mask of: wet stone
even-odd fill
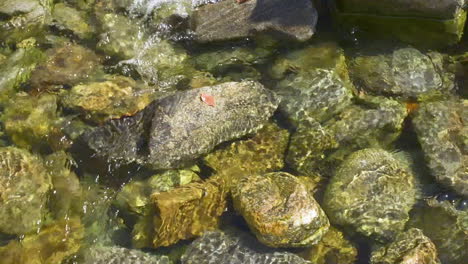
[[[187,239],[202,235],[204,232],[218,228],[220,217],[222,213],[226,210],[226,195],[225,184],[223,180],[219,178],[213,178],[201,183],[197,182],[191,183],[166,192],[161,192],[155,193],[150,197],[156,209],[156,213],[153,221],[154,225],[154,229],[153,247],[167,246],[175,243],[182,239]]]
[[[260,244],[250,235],[240,232],[232,232],[210,231],[205,233],[202,237],[195,240],[187,249],[181,259],[181,264],[204,264],[219,263],[242,264],[309,264],[311,263],[292,253],[281,251],[275,251]]]
[[[448,100],[446,101],[432,102],[422,103],[416,113],[412,121],[428,165],[432,173],[440,183],[453,189],[462,195],[468,196],[468,118],[466,113],[468,113],[468,100]]]
[[[56,26],[62,30],[69,30],[79,37],[85,39],[91,37],[94,32],[94,27],[89,23],[89,19],[86,15],[86,13],[78,10],[63,3],[58,3],[54,5],[53,13],[52,11],[53,20],[52,24]]]
[[[138,250],[125,248],[114,246],[94,246],[84,252],[85,258],[83,264],[110,264],[108,263],[117,264],[170,264],[172,263],[167,256],[159,255],[155,255]]]
[[[416,208],[416,209],[409,224],[410,227],[414,227],[422,230],[424,234],[437,246],[438,256],[442,263],[459,264],[465,264],[468,257],[468,253],[466,249],[468,246],[468,210],[458,210],[447,200],[439,202],[436,198],[426,199],[424,206]]]
[[[193,13],[191,21],[192,26],[195,33],[195,39],[200,42],[222,41],[227,40],[249,37],[261,32],[273,33],[290,38],[295,40],[304,41],[310,38],[315,32],[315,27],[318,15],[311,1],[303,0],[297,0],[285,2],[280,0],[251,0],[241,3],[234,1],[224,0],[216,3],[204,5],[196,9]]]
[[[350,64],[350,73],[355,82],[358,87],[364,90],[375,94],[399,96],[405,98],[414,98],[433,93],[449,93],[453,91],[455,87],[454,80],[454,74],[449,72],[445,67],[445,62],[448,58],[444,58],[442,54],[434,52],[430,52],[425,54],[414,48],[405,48],[395,50],[392,54],[371,56],[359,56],[351,60]]]
[[[440,264],[440,261],[437,256],[437,251],[436,247],[429,238],[425,236],[421,230],[413,228],[398,235],[392,243],[372,252],[371,263],[374,264],[411,264],[415,263],[420,264]]]
[[[244,176],[259,174],[280,170],[284,165],[284,157],[287,147],[289,139],[289,132],[285,129],[279,127],[273,123],[268,123],[251,138],[245,140],[237,141],[224,148],[215,151],[207,155],[204,159],[205,164],[214,169],[217,175],[222,175],[227,181],[230,187],[235,185],[238,180]]]
[[[157,100],[134,116],[110,121],[103,125],[87,133],[83,137],[84,142],[100,156],[106,156],[110,159],[126,162],[136,162],[155,168],[169,168],[180,167],[211,151],[217,145],[222,142],[238,138],[257,131],[262,127],[273,113],[278,104],[277,99],[273,93],[267,90],[260,84],[256,82],[231,82],[213,86],[200,88],[182,92]],[[206,95],[214,100],[214,106],[202,101],[201,95]]]
[[[250,228],[261,242],[269,246],[276,247],[303,247],[312,245],[318,243],[323,236],[328,230],[329,226],[329,222],[327,217],[306,186],[297,178],[290,174],[282,172],[275,172],[262,175],[254,175],[245,177],[239,180],[238,184],[233,188],[232,193],[233,202],[236,209],[246,220]]]
[[[84,117],[96,122],[103,122],[115,118],[119,118],[125,116],[130,116],[143,109],[153,101],[157,95],[154,90],[139,82],[127,77],[115,75],[106,77],[105,81],[82,84],[75,86],[69,91],[63,94],[62,99],[62,104],[66,107],[80,111],[84,113]]]
[[[340,166],[326,188],[323,206],[332,223],[347,227],[363,235],[379,241],[391,241],[404,227],[409,218],[408,214],[416,200],[416,192],[415,179],[408,167],[408,165],[397,159],[390,153],[384,150],[371,148],[358,151],[350,155]]]
[[[44,167],[42,160],[25,150],[13,147],[2,147],[0,151],[0,232],[11,234],[23,234],[36,231],[41,225],[46,213],[46,208],[47,196],[52,184],[50,176]]]

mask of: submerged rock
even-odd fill
[[[280,251],[275,251],[260,244],[256,243],[255,239],[251,236],[241,232],[230,232],[212,231],[206,233],[200,238],[194,241],[187,249],[181,259],[181,264],[205,264],[218,263],[241,264],[309,264],[311,263],[292,253]]]
[[[286,161],[290,166],[299,172],[306,175],[313,175],[317,169],[326,174],[330,174],[339,163],[348,155],[354,151],[365,148],[372,147],[379,147],[384,148],[388,146],[397,139],[401,132],[404,119],[407,115],[407,111],[404,105],[396,101],[382,97],[369,97],[357,104],[351,105],[344,109],[342,112],[331,119],[321,124],[312,118],[308,118],[301,122],[295,133],[292,135]]]
[[[289,139],[289,134],[286,129],[282,129],[273,123],[269,123],[255,134],[252,138],[235,142],[224,148],[215,151],[209,154],[204,158],[204,162],[210,167],[215,170],[216,174],[225,178],[229,186],[235,185],[238,180],[244,176],[259,174],[280,170],[284,165],[284,157],[287,147]]]
[[[262,175],[248,176],[241,179],[232,191],[233,202],[236,209],[246,220],[250,228],[261,242],[269,246],[276,247],[303,247],[312,245],[317,243],[329,229],[329,222],[327,217],[306,186],[296,177],[287,173],[281,172],[275,172]]]
[[[125,116],[130,116],[143,109],[153,101],[157,96],[154,90],[141,83],[139,83],[130,78],[116,75],[117,76],[108,76],[105,81],[82,84],[75,86],[69,91],[63,94],[62,99],[62,104],[66,107],[82,111],[85,117],[99,123],[115,118],[119,118]]]
[[[80,11],[66,4],[62,3],[56,3],[54,7],[52,14],[53,22],[52,24],[56,26],[62,30],[69,30],[79,37],[85,39],[91,37],[94,32],[93,26],[89,23],[89,19],[85,12]]]
[[[196,9],[193,13],[191,21],[195,35],[195,39],[200,42],[221,41],[248,37],[253,36],[258,33],[276,33],[300,41],[304,41],[310,38],[314,33],[318,15],[311,1],[305,0],[297,0],[285,2],[280,0],[251,0],[241,3],[234,1],[224,0],[216,3],[204,5]]]
[[[159,255],[155,255],[138,250],[125,248],[114,246],[94,246],[82,253],[85,255],[84,259],[83,264],[145,264],[170,264],[172,263],[167,256]]]
[[[191,183],[166,192],[161,192],[155,193],[150,197],[156,209],[156,213],[153,220],[154,225],[153,230],[154,234],[153,245],[155,247],[172,245],[182,239],[187,239],[202,235],[205,231],[217,229],[221,215],[226,209],[226,191],[223,180],[219,178],[213,178],[201,183],[197,182]]]
[[[422,103],[416,113],[412,121],[420,143],[423,150],[431,172],[440,183],[453,189],[463,195],[468,196],[468,100],[448,100],[446,101],[432,102]]]
[[[377,250],[372,252],[371,263],[374,264],[411,264],[415,263],[420,264],[440,264],[440,261],[437,256],[437,249],[430,239],[425,236],[421,230],[413,228],[405,232],[398,235],[392,243]]]
[[[40,159],[25,150],[13,147],[4,147],[0,149],[0,232],[11,234],[23,234],[35,231],[40,227],[47,211],[46,207],[47,195],[51,187],[51,179]]]
[[[436,47],[452,45],[458,42],[462,37],[464,26],[466,20],[465,1],[455,0],[432,1],[422,0],[400,0],[396,1],[392,0],[377,1],[367,0],[334,0],[332,6],[335,20],[344,30],[355,31],[361,31],[365,34],[375,37],[390,38],[395,38],[410,43],[428,47]]]
[[[32,74],[31,79],[31,84],[38,92],[55,86],[74,85],[86,80],[91,76],[100,75],[100,59],[94,52],[82,46],[69,43],[64,44],[50,49],[46,52],[47,60],[39,65]]]
[[[454,81],[454,74],[448,72],[445,68],[443,54],[432,52],[425,54],[414,48],[404,48],[395,50],[392,54],[388,55],[364,56],[360,56],[353,59],[350,64],[350,72],[356,84],[366,91],[383,95],[389,94],[406,98],[414,98],[428,94],[437,92],[442,93],[449,93],[455,88]]]
[[[71,218],[64,220],[60,220],[41,229],[39,233],[35,234],[27,235],[20,241],[14,240],[4,247],[0,247],[0,258],[3,264],[59,264],[67,258],[73,255],[80,249],[83,236],[84,236],[84,230],[83,226],[78,218]]]
[[[390,241],[402,230],[409,218],[408,214],[416,200],[416,192],[415,179],[407,165],[397,159],[389,152],[379,149],[364,149],[351,154],[340,166],[328,184],[325,193],[323,206],[332,223],[344,226],[373,239],[380,241]]]
[[[426,201],[424,206],[417,208],[412,217],[409,226],[421,229],[427,237],[429,237],[436,246],[437,247],[438,255],[442,263],[459,264],[465,264],[468,257],[468,251],[465,249],[468,248],[468,210],[457,210],[448,200],[440,202],[434,198],[426,200]]]
[[[319,243],[306,250],[303,254],[305,258],[315,264],[355,264],[358,254],[356,246],[344,237],[343,233],[334,227],[330,227],[328,231],[322,238]]]
[[[119,160],[125,162],[136,162],[156,168],[170,168],[179,167],[209,152],[218,144],[233,139],[258,131],[273,113],[279,103],[273,93],[265,89],[261,84],[254,82],[245,82],[237,83],[231,82],[214,86],[200,88],[178,93],[155,101],[142,111],[133,116],[111,121],[85,134],[82,139],[100,156],[106,156],[112,160]],[[212,102],[206,102],[208,97]]]

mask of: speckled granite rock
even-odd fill
[[[149,264],[170,264],[172,263],[167,256],[159,255],[153,255],[139,250],[131,249],[124,248],[115,246],[95,246],[84,252],[85,258],[83,264]]]
[[[218,41],[249,37],[262,32],[272,32],[287,36],[290,38],[302,41],[309,39],[315,33],[315,25],[317,21],[317,12],[311,2],[306,0],[297,0],[285,2],[280,0],[251,0],[240,4],[235,1],[225,0],[219,2],[202,6],[196,9],[193,14],[191,23],[195,32],[195,39],[200,42]]]
[[[373,239],[380,241],[391,241],[404,227],[409,218],[408,214],[416,201],[416,192],[415,179],[407,165],[397,159],[390,153],[381,149],[363,149],[352,154],[342,163],[326,188],[323,205],[332,223],[344,226]]]
[[[329,222],[327,217],[305,185],[297,178],[290,174],[282,172],[275,172],[262,175],[254,175],[245,177],[239,180],[238,184],[233,188],[232,193],[233,202],[236,209],[246,220],[250,228],[261,242],[269,246],[276,247],[302,247],[316,244],[328,230],[329,226]]]
[[[311,262],[307,261],[292,253],[277,251],[265,247],[255,241],[255,238],[241,232],[235,232],[226,233],[219,231],[207,232],[201,237],[197,239],[188,247],[181,260],[181,264],[213,264],[218,263],[241,264],[311,264]]]
[[[155,101],[142,111],[134,116],[111,121],[85,134],[83,139],[98,155],[125,162],[136,162],[156,168],[170,168],[179,167],[209,152],[219,143],[237,138],[258,131],[273,113],[279,103],[273,93],[267,90],[260,84],[256,82],[245,82],[237,83],[231,82],[214,86],[200,88],[178,93]],[[203,98],[210,98],[214,103],[207,103],[202,101]]]
[[[44,167],[42,160],[25,150],[13,147],[4,147],[0,149],[0,232],[11,234],[23,234],[35,231],[41,226],[46,210],[47,195],[51,187],[51,180],[50,176]]]
[[[274,123],[268,123],[251,138],[244,140],[234,142],[228,146],[210,153],[204,158],[204,162],[210,167],[215,170],[216,174],[225,177],[229,186],[235,185],[238,180],[244,176],[265,173],[280,170],[284,165],[284,158],[289,139],[289,132],[285,129],[280,128]]]
[[[441,54],[436,52],[430,52],[425,54],[414,48],[403,48],[392,51],[393,53],[387,55],[365,56],[359,56],[351,60],[350,67],[350,74],[358,87],[364,90],[375,94],[400,96],[404,98],[413,98],[436,92],[443,93],[450,93],[455,87],[454,81],[455,77],[453,73],[448,72],[445,66],[447,58]]]
[[[414,228],[412,228],[398,235],[393,242],[372,252],[371,261],[372,264],[440,264],[440,261],[437,256],[437,249],[430,239],[425,236],[421,230]]]
[[[431,172],[440,183],[453,189],[464,196],[468,196],[468,100],[448,100],[446,101],[432,102],[422,103],[414,116],[412,121],[420,143],[423,150]]]
[[[459,264],[465,264],[468,257],[468,251],[465,249],[468,248],[468,210],[457,210],[448,200],[440,202],[434,198],[426,200],[424,207],[417,207],[408,226],[421,229],[428,238],[437,246],[438,256],[442,263]]]

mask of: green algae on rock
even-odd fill
[[[115,118],[119,118],[125,116],[130,116],[143,109],[153,101],[157,96],[154,90],[141,83],[137,82],[130,78],[116,75],[114,76],[107,76],[105,81],[87,83],[74,86],[70,91],[63,93],[61,102],[66,107],[79,110],[84,112],[84,117],[99,123]]]
[[[398,160],[390,153],[381,149],[370,148],[357,151],[350,155],[340,166],[326,188],[323,206],[332,223],[344,226],[373,239],[384,242],[394,239],[397,234],[402,231],[409,218],[409,213],[416,201],[417,192],[415,179],[407,165]]]
[[[260,83],[247,81],[238,83],[232,82],[180,92],[157,100],[134,116],[110,121],[85,134],[82,138],[86,144],[100,156],[124,162],[135,162],[155,168],[170,168],[181,167],[207,153],[220,143],[247,135],[256,132],[264,125],[274,112],[278,104],[278,100],[273,92],[265,89]],[[202,95],[207,95],[214,99],[214,104],[210,105],[202,101]]]
[[[328,231],[322,238],[318,244],[314,245],[309,249],[305,250],[301,255],[303,255],[305,259],[309,260],[315,264],[351,264],[355,263],[357,258],[358,252],[356,246],[344,237],[343,233],[334,227],[330,227]]]
[[[163,255],[155,255],[138,250],[125,248],[116,246],[94,246],[83,252],[85,256],[82,263],[85,264],[147,264],[170,264],[172,263],[168,257]]]
[[[58,111],[57,98],[55,95],[45,93],[38,96],[32,96],[25,93],[18,93],[9,100],[5,105],[5,109],[0,115],[0,119],[4,125],[6,133],[17,146],[28,149],[36,147],[47,146],[58,147],[63,136],[61,132],[61,126],[65,120]]]
[[[267,123],[265,127],[259,130],[252,138],[234,142],[224,148],[216,150],[205,157],[204,162],[210,167],[215,170],[216,174],[224,177],[230,187],[235,185],[238,180],[244,176],[259,174],[280,170],[284,165],[284,157],[287,147],[289,139],[289,132],[285,129],[283,129],[274,123]]]
[[[303,247],[312,245],[318,243],[323,236],[328,230],[329,226],[329,222],[327,217],[308,189],[299,179],[292,175],[284,172],[274,172],[269,174],[248,176],[239,180],[237,184],[232,191],[233,202],[236,209],[246,220],[250,228],[261,242],[269,246],[276,247]]]
[[[41,226],[47,210],[46,205],[48,193],[51,188],[51,178],[43,164],[42,160],[25,150],[13,147],[2,147],[0,151],[0,232],[11,234],[24,234],[35,231]]]
[[[47,59],[45,62],[37,66],[31,77],[30,81],[33,88],[38,91],[42,91],[48,89],[53,89],[57,87],[62,88],[63,85],[74,85],[86,80],[93,76],[97,76],[102,75],[100,68],[100,58],[91,50],[79,45],[70,43],[64,43],[64,44],[57,46],[46,51]]]
[[[286,161],[292,168],[304,175],[313,175],[318,170],[324,174],[329,174],[332,168],[336,166],[348,155],[354,151],[365,148],[374,147],[386,148],[397,139],[401,132],[404,119],[407,115],[407,111],[404,105],[396,101],[382,97],[364,97],[356,104],[351,105],[346,108],[339,114],[322,124],[309,117],[303,121],[292,136],[287,156]]]
[[[402,233],[398,234],[394,241],[388,245],[380,248],[372,252],[371,260],[371,264],[440,264],[441,263],[437,256],[437,251],[436,247],[429,238],[425,236],[421,230],[414,228],[412,228]]]
[[[275,251],[256,242],[254,237],[242,232],[233,230],[229,232],[215,231],[208,231],[201,237],[192,242],[187,249],[181,259],[181,264],[206,264],[217,263],[244,264],[249,263],[254,264],[311,264],[311,263],[292,253],[284,251]]]
[[[71,218],[69,219],[61,220],[53,223],[43,228],[36,234],[27,235],[20,241],[14,240],[4,247],[0,247],[0,258],[3,264],[61,264],[63,260],[75,254],[80,248],[82,239],[84,234],[84,230],[83,226],[78,218]]]
[[[0,18],[0,40],[8,44],[14,44],[30,37],[41,37],[45,31],[45,25],[50,21],[51,13],[53,6],[53,1],[49,0],[3,0],[0,4],[0,14],[4,19]]]
[[[388,94],[405,98],[416,98],[428,94],[437,92],[447,94],[453,91],[455,87],[454,80],[454,74],[448,72],[444,65],[448,58],[444,58],[442,54],[434,52],[430,52],[425,54],[414,48],[404,48],[394,50],[392,54],[371,56],[359,56],[351,60],[350,67],[350,73],[356,84],[363,90],[377,94],[384,95]]]
[[[333,3],[334,17],[338,25],[345,30],[357,29],[368,35],[387,39],[391,38],[400,40],[408,43],[426,47],[438,47],[452,45],[460,41],[462,36],[467,14],[464,8],[464,1],[454,0],[435,1],[417,0],[382,1],[356,0],[351,1],[347,0],[335,0]]]
[[[89,23],[89,19],[85,12],[76,9],[64,3],[58,3],[54,5],[52,16],[52,24],[62,30],[69,30],[79,37],[83,39],[89,38],[93,35],[95,28]]]
[[[451,100],[422,103],[412,119],[413,124],[426,159],[431,172],[440,183],[453,189],[462,195],[468,196],[468,100],[456,100]]]
[[[153,232],[154,232],[153,245],[155,247],[172,245],[182,239],[187,239],[202,235],[204,232],[218,228],[220,217],[222,213],[226,210],[226,191],[224,181],[220,178],[213,178],[203,182],[196,182],[187,184],[166,192],[162,192],[154,193],[151,197],[152,202],[155,206],[155,210]]]
[[[424,206],[418,207],[412,215],[412,216],[409,226],[421,229],[428,238],[437,246],[438,256],[442,263],[459,264],[465,264],[468,257],[468,251],[465,249],[468,248],[468,210],[457,210],[448,200],[440,202],[434,198],[426,199]]]

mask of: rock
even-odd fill
[[[51,188],[51,179],[40,159],[25,150],[13,147],[2,147],[0,151],[0,232],[11,234],[24,234],[35,231],[40,227],[47,211],[46,206],[48,192]]]
[[[157,95],[155,91],[142,83],[139,83],[130,78],[116,75],[106,77],[105,81],[87,83],[74,86],[71,90],[63,94],[62,99],[62,104],[66,107],[84,112],[84,117],[98,123],[101,123],[110,119],[119,118],[125,116],[131,116],[143,109],[153,101]]]
[[[151,197],[152,203],[155,205],[156,211],[153,222],[154,223],[153,230],[154,234],[153,245],[155,247],[172,245],[182,239],[187,239],[202,235],[205,231],[217,229],[219,222],[220,215],[226,210],[226,191],[224,187],[224,182],[219,178],[213,178],[201,183],[196,182],[184,185],[170,191],[154,193]]]
[[[351,75],[358,87],[364,90],[375,94],[399,96],[405,98],[417,98],[429,94],[438,92],[447,94],[453,91],[455,87],[454,82],[454,74],[448,72],[445,68],[443,55],[435,52],[424,54],[418,50],[413,48],[403,48],[394,50],[392,54],[371,56],[359,56],[351,60],[350,67]]]
[[[275,251],[260,244],[256,243],[255,239],[249,235],[241,232],[232,232],[210,231],[205,233],[202,237],[194,241],[187,249],[181,259],[181,264],[203,264],[218,263],[241,264],[309,264],[311,263],[292,253],[280,251]]]
[[[43,52],[37,48],[31,46],[27,47],[19,48],[16,51],[6,58],[4,62],[0,66],[0,72],[3,72],[0,76],[0,103],[2,105],[10,99],[17,91],[20,85],[28,81],[37,64],[44,60],[45,56]]]
[[[58,147],[63,136],[61,132],[61,126],[65,120],[58,111],[57,98],[55,95],[45,93],[36,97],[23,93],[18,93],[11,98],[5,105],[5,109],[0,115],[0,120],[4,125],[6,133],[15,144],[23,148],[28,149],[47,146]]]
[[[270,123],[256,133],[252,138],[234,142],[228,146],[210,153],[204,159],[205,164],[214,169],[216,174],[224,177],[230,186],[234,186],[241,177],[250,175],[259,174],[280,170],[284,165],[284,157],[287,147],[289,139],[289,133],[286,129],[282,129],[273,123]]]
[[[261,242],[269,246],[276,247],[300,247],[309,246],[318,243],[323,236],[328,230],[329,226],[329,222],[327,217],[306,186],[297,178],[287,173],[281,172],[275,172],[262,175],[248,176],[241,179],[232,191],[232,197],[235,208],[245,219],[250,228]]]
[[[293,168],[300,173],[306,175],[312,175],[319,170],[322,174],[330,175],[339,163],[343,161],[345,157],[354,151],[365,148],[372,147],[378,147],[385,148],[395,141],[401,132],[404,119],[407,115],[406,107],[402,104],[396,101],[382,97],[369,97],[361,101],[344,109],[340,114],[321,124],[312,118],[304,119],[291,137],[289,149],[286,158],[286,162]]]
[[[52,14],[53,21],[52,23],[60,29],[63,30],[69,30],[71,31],[80,38],[85,39],[90,38],[94,32],[94,28],[92,24],[88,24],[89,19],[85,12],[78,10],[63,3],[56,3],[54,7]]]
[[[14,44],[31,37],[41,37],[44,33],[44,27],[50,19],[53,1],[41,0],[5,0],[0,3],[0,14],[2,17],[0,20],[0,39],[7,44]]]
[[[466,18],[465,1],[453,0],[434,1],[416,0],[400,0],[396,1],[388,0],[383,1],[359,0],[335,0],[332,5],[335,20],[345,31],[361,31],[363,35],[368,35],[374,37],[397,39],[409,43],[425,47],[438,47],[451,45],[456,43],[461,39]]]
[[[155,255],[138,250],[125,248],[114,246],[93,246],[88,250],[84,252],[85,258],[83,264],[110,264],[108,263],[117,264],[170,264],[172,263],[168,257],[163,255]]]
[[[440,202],[434,198],[425,200],[424,206],[418,207],[415,211],[409,224],[409,226],[421,229],[428,238],[430,238],[437,248],[438,256],[442,263],[459,264],[464,264],[468,258],[468,253],[466,249],[468,246],[468,210],[457,210],[448,200]]]
[[[445,101],[422,103],[412,119],[412,121],[427,162],[431,172],[440,183],[453,189],[457,192],[468,197],[468,115],[468,100],[447,100]]]
[[[379,149],[363,149],[352,154],[342,163],[328,184],[325,192],[323,206],[332,223],[350,228],[354,231],[378,241],[391,241],[404,227],[409,218],[408,213],[416,201],[416,192],[415,179],[407,165],[397,159],[389,152]]]
[[[49,49],[46,53],[47,57],[47,61],[38,65],[32,74],[30,82],[34,89],[41,91],[55,86],[74,85],[86,80],[92,76],[101,75],[100,66],[100,59],[94,52],[84,47],[75,44],[65,43],[66,44]]]
[[[322,238],[319,243],[306,250],[302,255],[306,255],[303,257],[315,264],[352,264],[356,263],[358,253],[356,246],[352,244],[349,240],[344,237],[343,233],[334,227],[330,227],[328,231]]]
[[[425,236],[421,230],[413,228],[405,232],[398,235],[393,242],[386,246],[372,252],[371,263],[374,264],[410,264],[414,263],[423,264],[440,264],[440,261],[437,256],[437,250],[435,246],[429,238]]]
[[[221,41],[249,37],[253,36],[258,33],[271,32],[279,34],[295,40],[304,41],[310,38],[315,32],[315,27],[317,20],[317,13],[311,1],[305,0],[297,0],[285,2],[280,0],[251,0],[240,4],[235,1],[225,0],[212,4],[207,4],[196,9],[193,13],[191,21],[192,26],[195,33],[195,39],[200,42]]]
[[[134,116],[111,121],[87,133],[83,137],[84,142],[100,156],[106,156],[112,160],[118,160],[122,162],[136,162],[156,168],[170,168],[179,167],[209,152],[220,143],[240,137],[258,131],[273,113],[279,103],[273,93],[263,88],[261,84],[254,82],[245,82],[237,83],[231,82],[214,86],[200,88],[182,92],[157,100]],[[201,95],[207,95],[214,98],[215,106],[210,106],[201,100]]]
[[[68,257],[70,257],[80,249],[84,231],[83,226],[78,218],[68,218],[65,220],[61,220],[53,223],[41,229],[39,233],[27,235],[20,241],[14,240],[4,247],[0,247],[0,257],[3,264],[60,264]]]

